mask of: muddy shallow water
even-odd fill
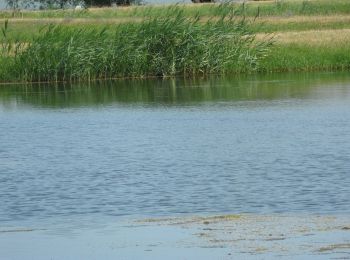
[[[288,74],[188,80],[160,80],[97,82],[93,84],[55,85],[0,85],[0,248],[0,252],[7,252],[6,258],[17,257],[20,252],[27,253],[37,245],[43,256],[61,255],[64,260],[70,251],[61,249],[68,247],[75,253],[86,254],[73,248],[87,248],[96,243],[95,254],[109,252],[104,233],[110,229],[115,231],[106,236],[116,248],[122,243],[117,234],[123,234],[123,239],[133,246],[121,249],[125,257],[136,249],[134,241],[145,236],[145,241],[170,239],[170,248],[176,247],[178,238],[182,241],[196,241],[181,244],[183,255],[200,254],[205,257],[251,252],[277,255],[284,250],[273,251],[272,243],[283,249],[290,241],[292,246],[288,252],[305,252],[299,247],[293,248],[292,240],[314,246],[307,252],[324,255],[337,250],[348,252],[348,234],[346,220],[350,212],[350,81],[349,73],[318,73],[314,74]],[[247,221],[235,226],[241,235],[227,238],[225,232],[205,232],[195,224],[188,229],[180,225],[132,222],[132,229],[118,224],[138,219],[224,215],[246,213]],[[267,230],[284,228],[289,220],[293,223],[309,223],[317,215],[340,219],[339,228],[332,227],[323,233],[310,223],[311,235],[316,231],[315,236],[294,235],[291,228],[285,232],[291,239],[280,238],[278,230],[264,240]],[[248,229],[247,234],[242,231],[246,224],[263,230],[263,236]],[[256,247],[249,248],[250,241],[259,240]],[[271,216],[278,216],[277,224],[271,220]],[[140,254],[147,252],[148,248],[141,248]],[[237,242],[240,249],[232,250]]]
[[[1,259],[163,259],[279,259],[283,258],[292,259],[348,259],[350,255],[350,220],[348,216],[259,215],[221,215],[206,217],[187,217],[148,219],[142,219],[131,221],[124,220],[102,226],[91,226],[85,229],[78,229],[63,227],[51,229],[16,229],[0,230]]]

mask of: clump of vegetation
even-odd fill
[[[11,70],[11,66],[13,63],[13,57],[16,57],[17,55],[23,47],[24,43],[15,38],[13,39],[9,39],[8,34],[9,24],[8,20],[5,20],[3,28],[1,28],[0,39],[0,79],[6,77],[10,74]]]
[[[193,76],[213,73],[218,74],[256,71],[258,69],[260,60],[267,55],[272,40],[268,38],[258,41],[244,18],[236,18],[234,11],[225,13],[220,17],[203,22],[198,15],[193,17],[187,17],[182,8],[175,6],[167,8],[167,15],[159,18],[151,18],[138,23],[118,24],[101,29],[77,28],[71,28],[63,26],[50,26],[44,30],[23,48],[19,51],[2,57],[3,62],[10,59],[3,80],[14,79],[24,81],[70,81],[100,79],[123,77],[148,77],[152,76],[161,77],[181,75],[188,76]]]

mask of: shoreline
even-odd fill
[[[87,82],[104,79],[137,79],[179,77],[200,77],[220,74],[224,75],[287,72],[350,71],[350,8],[347,10],[347,1],[339,0],[329,3],[323,0],[315,0],[307,3],[300,1],[287,1],[282,4],[271,2],[249,2],[246,7],[235,4],[208,4],[198,5],[192,4],[176,6],[170,5],[93,9],[82,12],[72,12],[65,10],[26,12],[24,19],[14,18],[9,19],[9,30],[4,46],[17,46],[14,42],[19,41],[18,49],[29,47],[27,43],[36,42],[31,55],[19,55],[20,64],[13,66],[14,60],[12,51],[0,59],[0,72],[1,84],[21,81],[26,82]],[[48,50],[44,50],[45,44],[49,46],[51,40],[40,32],[40,25],[58,24],[60,29],[52,32],[56,35],[56,47],[50,51],[58,52],[52,56]],[[177,45],[170,50],[158,35],[165,35],[169,42],[189,42],[191,37],[177,37],[182,32],[192,33],[195,41],[187,46]],[[247,18],[242,31],[229,32],[226,28],[230,21],[230,12],[235,12],[235,17],[232,21],[234,26],[239,25],[243,10]],[[123,37],[130,37],[124,42],[116,43],[112,54],[103,44],[117,41],[109,36],[121,30]],[[174,9],[184,21],[173,36],[166,27],[179,25],[172,22]],[[220,30],[221,43],[214,43],[218,36],[214,34],[206,36],[208,29],[201,19],[213,21],[211,29]],[[79,42],[71,48],[73,56],[68,55],[65,37],[68,33]],[[231,33],[239,33],[241,47],[232,47],[227,39]],[[85,54],[80,48],[87,41],[91,42],[91,55]],[[131,32],[129,26],[136,27],[150,32],[142,36],[136,31]],[[90,34],[94,32],[106,34],[99,43]],[[150,42],[151,38],[155,47],[139,48],[142,42]],[[79,58],[81,54],[84,60],[93,61],[94,66],[81,64]],[[250,40],[255,39],[252,44],[243,43],[246,31]],[[6,15],[0,12],[0,21],[5,21]],[[211,46],[206,49],[199,49],[200,44]],[[234,55],[236,63],[225,57]],[[214,48],[219,55],[209,56]],[[199,26],[194,34],[190,26]],[[64,68],[56,68],[63,62],[67,62]],[[219,23],[217,17],[223,17],[223,24]],[[118,50],[127,46],[127,53]],[[39,60],[46,63],[40,69]],[[194,21],[197,13],[201,22]],[[104,49],[95,53],[96,47]],[[190,55],[185,55],[189,50],[194,52]],[[113,60],[114,55],[122,62]],[[38,67],[34,71],[27,71],[34,67]],[[57,57],[59,52],[62,56],[61,60]],[[260,16],[255,17],[257,9]],[[237,49],[240,55],[235,57]],[[48,59],[54,59],[51,65]],[[241,59],[246,53],[248,57]],[[224,56],[219,53],[227,52]],[[40,36],[42,40],[35,40]],[[5,68],[12,65],[12,69]],[[101,55],[106,57],[100,60]],[[67,72],[67,67],[72,69]],[[41,52],[34,49],[39,48]],[[41,75],[38,71],[43,71]]]
[[[90,259],[102,258],[106,259],[142,257],[148,259],[161,259],[166,256],[172,259],[200,257],[204,259],[222,258],[226,259],[247,258],[294,258],[323,259],[338,257],[348,257],[350,253],[350,214],[332,215],[298,214],[239,214],[232,215],[187,216],[179,217],[123,220],[112,223],[78,229],[52,226],[36,228],[31,227],[8,230],[0,230],[0,241],[5,249],[3,256],[13,259],[21,259],[24,255],[33,257],[37,259],[75,259],[79,258]],[[32,242],[30,246],[25,246],[29,238]],[[12,251],[15,244],[18,250]],[[68,245],[68,250],[62,250]]]

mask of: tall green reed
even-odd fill
[[[225,12],[218,18],[214,18],[204,22],[199,15],[187,18],[182,7],[173,6],[166,9],[166,15],[159,18],[151,18],[139,23],[120,24],[99,29],[84,27],[78,29],[61,26],[49,26],[43,30],[41,34],[33,39],[21,52],[17,52],[13,57],[14,62],[10,66],[16,80],[29,81],[71,81],[101,79],[120,77],[163,77],[180,75],[187,76],[203,75],[213,73],[218,74],[257,71],[261,59],[266,56],[272,43],[271,39],[257,41],[248,23],[244,18],[237,18],[233,12]]]
[[[8,37],[9,31],[9,21],[6,19],[4,23],[3,27],[0,28],[1,33],[0,34],[0,79],[10,75],[11,73],[11,66],[13,61],[13,57],[16,57],[24,48],[24,43],[17,38],[10,38]]]

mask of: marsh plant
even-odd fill
[[[14,60],[13,57],[17,57],[20,52],[24,50],[24,43],[16,38],[12,39],[8,37],[9,29],[9,24],[8,20],[5,20],[4,23],[3,27],[1,28],[0,39],[0,79],[7,77],[11,74],[10,71],[12,68],[11,64],[12,64]]]
[[[272,42],[270,38],[258,41],[244,18],[237,18],[233,12],[225,12],[222,16],[203,21],[200,16],[186,17],[183,9],[177,6],[168,7],[166,16],[159,18],[151,18],[138,22],[109,26],[102,29],[84,27],[74,28],[66,26],[48,26],[22,50],[11,55],[12,62],[8,63],[8,69],[12,72],[7,74],[10,78],[4,80],[14,79],[24,81],[70,81],[100,79],[123,77],[163,77],[181,75],[188,77],[213,73],[217,74],[247,72],[256,71],[259,67],[259,63],[267,54]]]

